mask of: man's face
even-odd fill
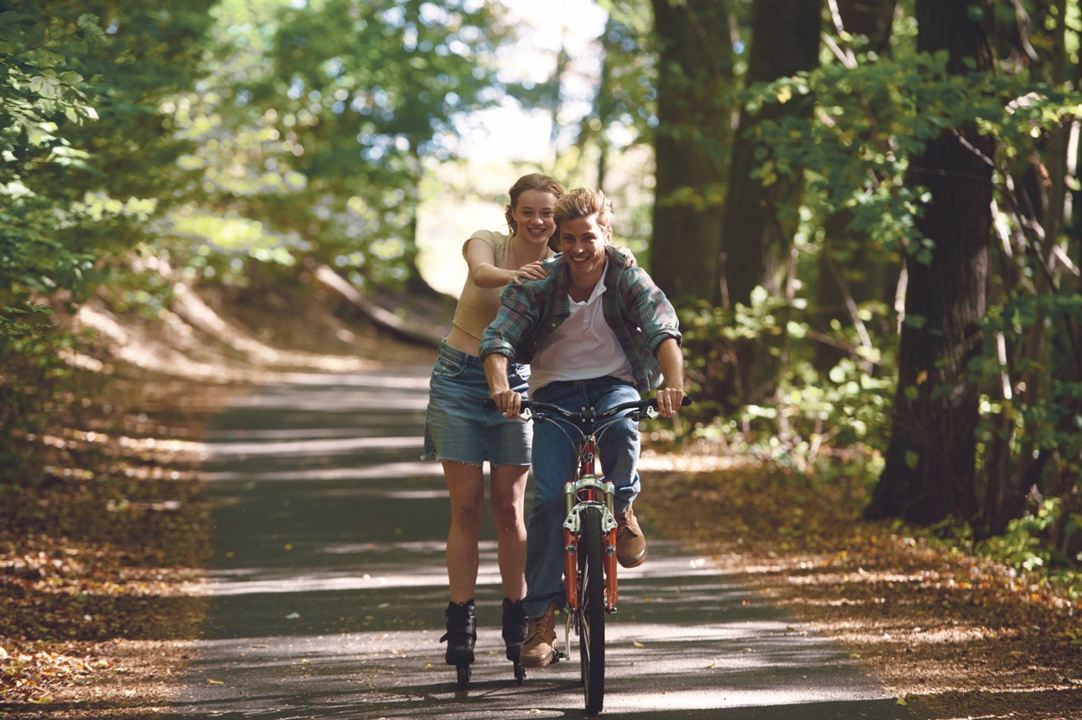
[[[597,221],[597,213],[584,217],[563,221],[558,228],[560,249],[564,255],[573,277],[585,279],[594,275],[603,267],[605,260],[604,249],[611,234],[611,229],[600,226]]]

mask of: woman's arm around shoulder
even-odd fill
[[[466,243],[463,248],[463,254],[469,268],[469,276],[475,285],[482,288],[495,288],[527,280],[544,278],[546,273],[539,262],[532,262],[515,269],[500,268],[496,263],[495,249],[489,239],[479,233],[475,233]]]
[[[489,239],[479,233],[475,233],[466,242],[463,247],[463,254],[468,266],[469,277],[476,286],[483,288],[496,288],[507,284],[513,280],[512,271],[499,268],[496,264],[494,247]]]

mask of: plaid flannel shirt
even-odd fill
[[[667,338],[681,339],[675,309],[646,272],[637,266],[627,267],[627,255],[608,245],[605,250],[608,258],[604,281],[606,288],[602,296],[603,314],[629,361],[639,392],[645,392],[660,384],[661,370],[656,355],[657,347]],[[569,317],[569,269],[558,255],[542,264],[549,274],[543,279],[508,285],[501,295],[501,305],[496,317],[484,332],[480,347],[481,356],[501,354],[516,362],[529,363],[541,344],[556,327]]]

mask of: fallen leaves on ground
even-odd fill
[[[649,474],[636,513],[667,536],[689,542],[812,629],[834,636],[848,648],[851,655],[876,673],[888,690],[931,718],[1064,718],[1082,708],[1082,616],[1067,595],[1025,574],[927,538],[900,524],[863,522],[858,518],[865,499],[861,487],[843,482],[823,482],[765,465],[732,466],[722,470]]]
[[[38,446],[45,460],[41,475],[0,486],[0,703],[55,705],[47,716],[55,720],[99,717],[99,707],[108,707],[110,717],[142,718],[155,714],[170,677],[186,661],[183,639],[195,637],[207,599],[186,595],[188,582],[197,576],[209,553],[208,508],[200,501],[198,463],[203,457],[200,442],[206,423],[237,394],[263,377],[260,363],[196,328],[180,335],[163,329],[161,320],[128,313],[115,316],[137,337],[161,345],[156,357],[185,361],[201,372],[169,374],[169,366],[140,369],[120,360],[125,354],[108,339],[86,352],[103,360],[85,363],[75,390],[50,409],[50,433],[25,440]],[[295,364],[275,366],[275,370],[323,371],[341,357],[355,364],[358,357],[375,368],[432,362],[432,349],[393,341],[372,327],[342,320],[306,282],[285,287],[276,277],[268,283],[255,281],[242,288],[203,286],[198,289],[209,305],[237,320],[228,325],[270,340],[281,338],[298,351]]]
[[[58,409],[58,420],[65,424],[48,437],[26,439],[39,445],[46,461],[40,474],[15,485],[4,485],[0,514],[0,702],[42,704],[78,702],[111,686],[119,688],[146,658],[135,658],[117,643],[194,637],[206,600],[182,594],[183,583],[196,579],[210,549],[205,506],[197,495],[197,472],[189,445],[147,434],[159,429],[195,440],[210,411],[229,396],[229,390],[208,385],[201,392],[148,374],[114,378],[110,391],[127,395],[123,404],[114,397],[108,405],[90,402],[76,408]],[[154,405],[163,416],[175,397],[169,423],[152,419],[145,408]],[[160,676],[177,661],[165,654],[158,660]]]

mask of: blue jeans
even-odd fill
[[[563,484],[576,473],[578,430],[567,430],[574,443],[566,436],[555,420],[535,423],[532,453],[534,485],[533,501],[528,522],[526,576],[528,590],[523,606],[530,618],[543,615],[553,600],[563,605],[565,592],[563,587],[564,549],[562,526],[564,515]],[[638,423],[623,418],[606,429],[599,439],[600,464],[607,480],[616,486],[615,510],[624,510],[640,491],[640,480],[636,468],[640,446]],[[531,394],[531,399],[556,405],[574,412],[591,405],[600,412],[618,404],[641,399],[638,391],[627,383],[612,377],[602,377],[588,380],[552,383]]]

